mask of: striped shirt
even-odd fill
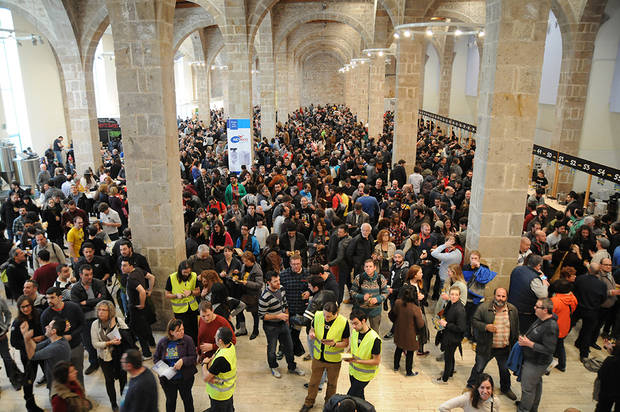
[[[263,319],[264,322],[271,322],[278,323],[283,321],[276,319],[266,320],[264,318],[266,314],[275,315],[285,313],[288,308],[286,297],[286,292],[281,286],[280,289],[274,292],[268,287],[266,287],[261,294],[258,304],[258,311],[259,317]]]
[[[510,331],[510,324],[508,312],[506,305],[504,308],[500,310],[495,312],[495,318],[493,323],[496,328],[496,331],[493,335],[492,348],[503,348],[507,347],[509,343]]]

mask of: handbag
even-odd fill
[[[567,251],[562,258],[555,271],[551,279],[551,282],[553,282],[558,279],[559,279],[560,275],[564,260],[568,254],[569,252]]]

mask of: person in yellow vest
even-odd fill
[[[338,305],[334,302],[326,302],[322,309],[315,313],[309,335],[312,346],[310,347],[312,356],[312,372],[308,386],[308,393],[300,412],[307,412],[313,407],[318,391],[319,384],[324,371],[326,371],[328,382],[325,397],[326,403],[336,392],[338,378],[341,366],[341,355],[349,344],[350,329],[346,318],[338,313]]]
[[[234,412],[233,397],[236,386],[237,368],[237,360],[235,347],[232,343],[232,331],[225,327],[221,327],[216,331],[215,339],[218,349],[211,358],[205,358],[202,364],[202,373],[204,382],[206,382],[206,391],[210,399],[210,405],[209,412]]]
[[[200,289],[197,283],[197,275],[193,272],[186,259],[179,264],[177,272],[172,273],[167,280],[165,288],[165,298],[170,299],[175,318],[182,320],[184,325],[186,334],[193,338],[194,344],[197,344],[198,326],[198,315],[199,317],[198,304],[196,298],[200,293]]]
[[[352,357],[343,359],[350,363],[349,370],[349,374],[351,386],[347,394],[364,399],[364,390],[368,383],[376,376],[381,360],[381,340],[377,332],[370,328],[368,324],[367,315],[362,311],[358,309],[354,309],[350,315],[351,325],[354,329],[351,334],[350,344]]]

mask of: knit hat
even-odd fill
[[[395,251],[394,255],[399,255],[403,257],[405,256],[405,254],[403,250],[399,249]]]

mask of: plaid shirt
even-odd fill
[[[284,288],[289,308],[289,315],[299,315],[303,314],[307,305],[308,301],[302,299],[301,295],[308,290],[308,282],[307,284],[308,274],[304,268],[301,273],[294,273],[290,268],[283,270],[280,274],[281,286]]]
[[[505,305],[501,311],[496,311],[494,320],[493,324],[497,330],[493,335],[493,339],[492,348],[502,348],[507,347],[509,343],[510,333],[510,325],[508,309]]]

